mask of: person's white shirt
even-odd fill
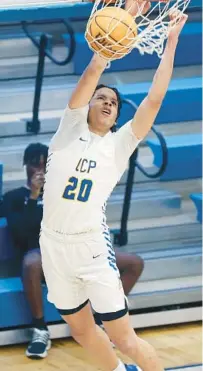
[[[105,223],[105,210],[104,206],[112,191],[128,165],[129,158],[140,142],[132,132],[131,121],[126,124],[115,133],[110,132],[102,137],[91,132],[88,127],[87,118],[89,106],[72,110],[67,107],[61,121],[58,130],[51,140],[47,165],[46,179],[43,198],[44,206],[42,226],[57,232],[67,234],[76,234],[100,230]]]

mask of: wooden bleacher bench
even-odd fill
[[[13,278],[4,278],[0,279],[0,330],[7,329],[13,327],[19,327],[29,325],[32,323],[32,319],[30,311],[25,297],[23,288],[21,280],[18,276]],[[54,306],[46,300],[47,290],[46,286],[44,284],[43,287],[44,307],[45,313],[45,317],[47,322],[52,322],[61,321],[61,318]],[[12,316],[10,312],[10,308],[15,308],[12,312]]]

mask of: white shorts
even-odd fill
[[[116,265],[115,253],[112,247],[108,231],[94,234],[65,235],[48,230],[43,228],[40,239],[40,243],[43,269],[48,289],[48,300],[53,303],[62,315],[66,315],[76,313],[86,305],[90,301],[93,309],[100,314],[102,321],[108,321],[123,317],[128,311],[119,271]]]

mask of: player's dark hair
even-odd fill
[[[96,91],[102,88],[106,88],[110,89],[114,91],[117,97],[118,104],[117,117],[116,119],[118,119],[120,115],[120,113],[122,106],[122,102],[121,97],[119,92],[116,88],[108,86],[109,85],[107,85],[101,84],[97,85],[96,90],[95,88],[94,95]],[[115,124],[111,129],[111,131],[116,131],[115,128]]]
[[[40,157],[43,156],[45,164],[46,164],[48,155],[48,148],[46,145],[39,143],[33,143],[29,145],[26,147],[23,158],[23,164],[26,165],[30,163],[34,165],[38,165],[40,161]]]

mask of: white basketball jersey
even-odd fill
[[[49,150],[49,155],[47,163],[46,181],[44,189],[44,208],[42,225],[56,232],[67,234],[74,234],[101,230],[102,223],[105,223],[104,206],[113,189],[127,167],[129,158],[137,146],[139,141],[132,132],[131,123],[130,121],[115,133],[110,132],[102,137],[90,132],[87,121],[87,117],[89,106],[72,110],[68,108],[66,109],[58,130],[52,139]]]

